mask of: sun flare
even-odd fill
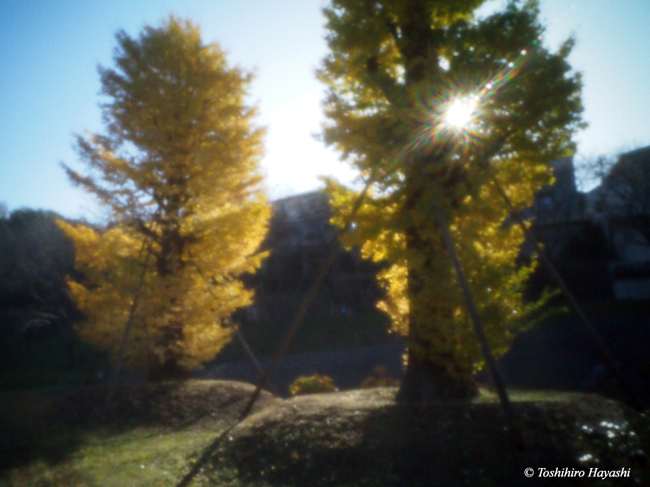
[[[470,124],[474,117],[478,104],[480,98],[476,95],[465,95],[453,98],[447,102],[443,118],[445,124],[457,130],[465,129]]]

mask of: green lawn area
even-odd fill
[[[71,486],[88,487],[103,486],[108,487],[172,485],[184,474],[188,464],[193,460],[193,453],[201,451],[213,438],[215,432],[205,429],[175,432],[144,429],[121,434],[99,433],[88,434],[79,439],[78,445],[71,454],[58,463],[43,459],[39,459],[25,466],[8,470],[0,481],[1,486],[29,486],[34,485],[67,487]],[[198,476],[195,485],[210,485],[204,477]]]
[[[227,433],[212,451],[191,486],[332,486],[531,485],[521,473],[525,467],[630,468],[642,486],[650,483],[647,449],[650,439],[648,417],[633,412],[614,401],[595,396],[549,391],[511,391],[511,398],[525,442],[524,450],[513,445],[503,428],[503,420],[496,396],[486,390],[473,402],[434,403],[424,408],[408,408],[394,403],[395,387],[301,396],[283,401],[264,392],[254,414]],[[0,471],[0,487],[55,486],[137,486],[176,485],[212,442],[237,418],[252,390],[252,386],[226,381],[190,381],[186,383],[152,384],[118,390],[109,412],[103,410],[103,389],[86,390],[58,399],[47,396],[38,408],[33,401],[39,393],[2,395],[2,415],[5,421],[0,456],[7,453],[7,442],[23,447],[24,459],[17,455],[13,464]],[[610,479],[597,485],[628,485],[620,479]]]

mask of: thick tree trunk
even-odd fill
[[[168,330],[163,335],[160,339],[158,345],[164,352],[163,358],[151,352],[148,359],[147,381],[151,382],[155,381],[180,380],[188,379],[190,375],[189,371],[180,365],[180,357],[174,350],[174,344],[178,342],[182,337],[182,329],[179,324],[175,323],[170,325]]]
[[[179,365],[178,361],[173,358],[167,358],[164,362],[160,363],[156,358],[152,358],[149,365],[147,373],[147,379],[149,382],[173,380],[184,380],[190,378],[190,372]]]
[[[455,357],[451,356],[445,358],[442,354],[433,355],[425,351],[435,350],[435,346],[429,343],[430,338],[424,338],[423,331],[428,324],[418,322],[418,317],[426,316],[435,313],[435,310],[427,309],[425,314],[417,306],[427,306],[416,296],[424,288],[424,283],[421,273],[425,269],[409,268],[409,283],[410,315],[409,320],[408,359],[404,378],[397,397],[398,401],[410,404],[418,404],[444,400],[470,399],[476,396],[478,392],[475,382],[471,374],[460,364],[455,363]],[[444,252],[444,246],[440,245],[433,247],[422,240],[415,229],[411,229],[407,234],[407,246],[415,252]],[[438,339],[443,342],[451,338],[441,334]],[[428,261],[423,265],[426,269]]]
[[[397,395],[397,401],[411,405],[416,405],[448,400],[468,400],[474,398],[479,393],[473,378],[460,379],[452,375],[443,367],[430,360],[417,357],[413,352],[409,350],[406,372]]]
[[[467,400],[476,396],[478,392],[473,376],[462,364],[455,363],[456,358],[452,356],[436,355],[429,352],[436,349],[436,345],[431,343],[432,338],[424,336],[423,331],[430,325],[418,321],[434,314],[449,311],[442,309],[437,309],[417,296],[425,289],[425,277],[435,274],[431,269],[434,254],[447,252],[441,235],[432,241],[431,237],[426,237],[413,222],[406,231],[406,244],[410,254],[418,257],[419,266],[409,264],[408,277],[408,288],[410,311],[409,322],[408,359],[404,378],[397,396],[397,400],[409,404],[421,404],[434,401],[455,400]],[[427,163],[433,162],[422,159],[412,165],[406,181],[408,190],[404,210],[407,214],[421,211],[435,216],[435,210],[424,206],[421,200],[428,190],[427,186],[434,183],[426,170]],[[443,343],[450,338],[441,331],[436,340]],[[430,224],[437,226],[435,218],[431,218]]]
[[[177,322],[172,322],[158,339],[156,348],[163,351],[163,356],[150,352],[148,359],[147,381],[182,380],[190,378],[190,371],[180,365],[181,361],[181,355],[177,348],[178,344],[183,342],[183,334],[182,325]]]
[[[172,320],[158,339],[156,347],[164,352],[162,357],[153,353],[149,354],[148,360],[147,381],[183,380],[190,378],[190,371],[180,365],[181,359],[176,344],[184,342],[182,323]],[[172,202],[167,209],[167,218],[162,218],[160,224],[162,228],[160,239],[160,249],[156,261],[156,268],[159,278],[165,279],[180,274],[184,266],[183,258],[186,241],[181,234],[178,217],[177,218],[179,204]],[[177,301],[172,299],[172,305]]]

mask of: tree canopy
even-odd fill
[[[318,74],[329,90],[323,107],[328,118],[323,131],[324,142],[335,147],[364,178],[374,179],[374,189],[355,218],[355,230],[345,238],[348,244],[362,244],[364,256],[393,264],[379,276],[387,290],[387,297],[380,306],[391,316],[394,330],[409,336],[408,368],[399,396],[410,401],[473,395],[471,375],[482,363],[481,352],[470,323],[436,219],[439,211],[447,220],[491,344],[497,354],[505,353],[515,334],[529,323],[521,298],[522,286],[531,269],[518,268],[515,261],[524,236],[518,227],[503,225],[510,211],[501,198],[500,187],[518,210],[530,204],[535,190],[550,181],[548,162],[575,151],[571,136],[581,125],[581,80],[566,61],[574,42],[569,38],[555,54],[543,45],[544,27],[539,23],[537,3],[512,1],[504,9],[480,20],[473,15],[483,0],[334,0],[324,9],[329,51]],[[337,209],[336,221],[342,225],[357,194],[331,180],[327,185]]]
[[[235,310],[249,304],[252,296],[237,277],[256,270],[263,255],[255,253],[266,232],[269,209],[261,188],[259,167],[263,130],[254,125],[255,108],[246,105],[245,95],[252,76],[228,65],[223,51],[215,44],[203,44],[199,29],[190,22],[170,16],[160,27],[145,26],[137,39],[120,30],[114,55],[115,68],[99,67],[103,95],[109,100],[101,105],[106,132],[77,138],[77,149],[87,172],[83,173],[64,165],[70,180],[98,198],[110,218],[104,231],[59,222],[76,247],[76,267],[84,279],[70,283],[71,293],[87,320],[78,328],[83,338],[116,355],[129,314],[133,310],[133,331],[125,355],[132,364],[148,367],[150,378],[175,376],[212,358],[229,341],[231,333],[225,322]]]

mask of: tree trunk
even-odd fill
[[[156,348],[163,351],[163,356],[149,352],[147,376],[148,381],[182,380],[190,378],[190,371],[180,365],[181,359],[180,353],[177,348],[177,344],[184,342],[182,322],[171,320],[157,341]],[[183,257],[184,253],[185,240],[181,235],[179,222],[177,217],[178,205],[170,204],[166,217],[161,219],[160,249],[156,261],[156,268],[158,276],[163,280],[178,275],[182,272],[184,265]],[[171,305],[175,304],[176,300],[172,298]]]
[[[432,338],[423,336],[426,324],[417,322],[416,317],[424,314],[416,308],[423,305],[421,301],[412,297],[417,293],[421,281],[418,270],[409,269],[409,278],[410,313],[407,364],[404,378],[397,396],[398,401],[413,405],[429,403],[434,401],[457,400],[468,400],[479,394],[472,373],[462,364],[457,362],[457,358],[450,354],[431,352],[436,349],[436,345],[429,342]],[[438,338],[442,343],[452,337],[446,337],[442,331]],[[436,312],[427,308],[428,315]]]
[[[457,362],[457,358],[442,351],[436,354],[436,344],[432,343],[431,330],[425,335],[425,330],[433,325],[417,321],[430,317],[435,320],[435,313],[445,313],[443,309],[433,307],[418,297],[424,286],[423,274],[432,274],[425,271],[431,261],[427,258],[422,268],[409,267],[408,286],[410,311],[407,364],[404,378],[397,396],[398,401],[413,405],[449,400],[467,400],[477,396],[478,390],[470,371]],[[407,244],[413,252],[444,252],[444,246],[438,245],[434,247],[420,238],[416,231],[412,230],[407,233]],[[436,341],[442,343],[451,339],[440,330]]]
[[[408,275],[408,289],[410,312],[409,321],[408,358],[404,377],[396,400],[409,404],[422,404],[434,401],[455,400],[467,400],[476,396],[478,392],[473,376],[453,355],[446,356],[442,353],[435,355],[430,352],[436,349],[436,345],[431,343],[431,338],[424,336],[423,331],[429,325],[417,321],[423,317],[446,312],[446,310],[437,309],[417,296],[425,288],[425,277],[434,274],[431,270],[432,256],[438,253],[447,253],[441,234],[432,239],[421,234],[416,224],[412,223],[406,230],[406,243],[409,254],[419,256],[419,266],[409,264]],[[421,199],[427,194],[428,185],[435,184],[423,169],[429,161],[420,159],[418,164],[412,165],[406,181],[408,190],[404,210],[407,218],[415,212],[436,213],[423,207]],[[437,338],[442,342],[451,339],[441,331]],[[429,224],[438,226],[434,217]]]
[[[149,382],[173,380],[184,380],[190,378],[190,371],[180,366],[177,360],[172,357],[166,358],[164,362],[160,363],[156,357],[151,357],[147,373],[147,381]]]
[[[172,322],[159,338],[157,344],[157,348],[164,351],[162,357],[150,351],[148,362],[147,380],[151,382],[155,381],[176,380],[182,380],[190,378],[190,371],[180,365],[181,359],[180,352],[175,348],[177,344],[183,341],[183,336],[182,325],[177,322]]]
[[[449,373],[446,367],[441,366],[433,361],[419,357],[409,348],[408,355],[408,361],[404,377],[396,398],[398,402],[414,405],[425,404],[437,401],[454,400],[468,400],[476,397],[478,391],[473,378],[461,379]]]

